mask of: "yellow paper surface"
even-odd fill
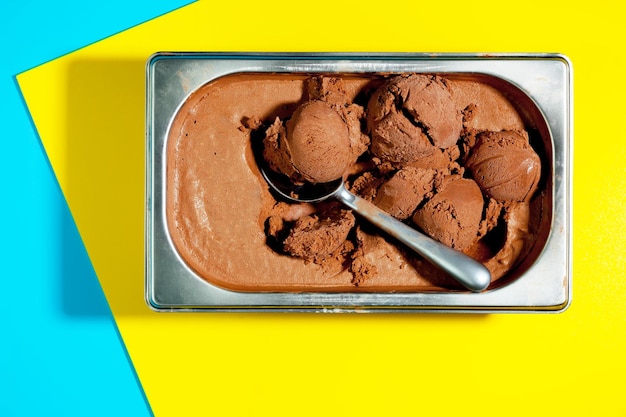
[[[626,274],[624,269],[626,161],[626,113],[620,103],[626,89],[619,79],[625,65],[620,43],[624,15],[618,6],[597,2],[590,8],[536,1],[520,4],[501,2],[394,2],[388,11],[377,5],[360,2],[220,2],[200,1],[33,69],[17,77],[40,136],[92,262],[151,407],[156,417],[189,415],[354,416],[408,415],[511,416],[571,414],[613,416],[626,416],[622,379],[626,372]],[[572,59],[574,71],[574,302],[568,311],[558,315],[454,315],[160,314],[148,310],[143,297],[145,61],[155,51],[528,52],[560,52]]]

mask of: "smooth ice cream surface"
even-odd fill
[[[428,169],[412,167],[406,167],[397,172],[379,188],[373,203],[377,206],[398,219],[404,220],[411,216],[421,202],[434,193],[434,183],[438,172],[434,169]]]
[[[533,195],[537,188],[541,173],[541,160],[537,154],[530,145],[528,136],[526,132],[510,131],[502,131],[498,132],[485,132],[480,134],[465,165],[487,196],[503,201],[528,201]]]
[[[343,176],[349,190],[373,202],[406,223],[486,264],[495,282],[514,270],[537,244],[538,229],[547,224],[549,193],[541,188],[551,182],[531,180],[523,197],[503,199],[492,193],[480,174],[488,160],[498,165],[503,158],[490,158],[491,141],[501,133],[526,138],[525,145],[513,140],[497,140],[498,146],[524,160],[530,158],[526,119],[528,103],[513,103],[498,87],[504,85],[488,78],[462,75],[411,74],[396,76],[372,74],[319,75],[281,74],[237,74],[216,79],[194,92],[175,115],[168,134],[166,160],[166,214],[171,238],[182,259],[202,278],[218,286],[240,291],[397,291],[460,290],[455,281],[336,202],[313,204],[289,204],[274,196],[258,171],[256,149],[273,168],[297,180],[322,182]],[[549,143],[549,138],[535,137],[535,143]]]
[[[350,141],[348,127],[339,114],[326,103],[316,100],[305,103],[296,110],[291,118],[287,121],[284,141],[295,172],[305,180],[314,183],[328,182],[341,177],[353,161],[351,160]],[[270,164],[272,159],[268,157]]]
[[[363,115],[362,107],[349,103],[342,80],[335,78],[327,78],[313,77],[307,81],[308,100],[301,104],[285,122],[278,117],[266,132],[263,155],[270,168],[288,176],[295,182],[325,183],[341,178],[367,148],[368,138],[361,132],[359,118]]]
[[[480,222],[482,218],[484,205],[483,196],[479,187],[473,180],[459,177],[447,177],[440,190],[424,206],[417,210],[413,216],[413,221],[423,230],[438,241],[458,250],[464,250],[477,241]]]

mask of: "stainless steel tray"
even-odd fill
[[[571,195],[572,109],[572,66],[567,57],[557,54],[296,54],[156,53],[147,60],[145,262],[145,298],[151,308],[158,311],[292,311],[327,312],[562,312],[570,305],[572,296],[571,255]],[[520,276],[504,285],[481,293],[455,292],[371,293],[353,292],[337,293],[315,292],[239,292],[218,287],[199,277],[179,256],[168,233],[165,209],[165,148],[169,126],[178,109],[190,94],[208,82],[229,74],[248,73],[392,73],[406,72],[476,74],[494,77],[515,86],[531,99],[544,116],[550,134],[551,172],[551,210],[550,229],[541,252]]]

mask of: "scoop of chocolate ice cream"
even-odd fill
[[[393,77],[382,85],[369,99],[367,111],[367,124],[372,136],[371,152],[383,160],[398,164],[405,164],[415,160],[433,148],[447,148],[455,144],[460,136],[462,128],[462,115],[452,100],[450,88],[444,79],[435,75],[410,74]]]
[[[476,144],[472,149],[465,166],[486,195],[500,201],[528,201],[537,188],[541,173],[541,162],[539,157],[530,145],[527,133],[515,131],[502,131],[498,132],[486,132],[479,135]]]
[[[401,220],[409,218],[418,205],[423,201],[425,197],[430,195],[433,191],[436,172],[434,169],[429,169],[410,167],[405,167],[396,173],[380,187],[374,200],[374,204],[391,215]]]
[[[316,183],[328,182],[340,178],[354,161],[354,156],[351,150],[351,140],[348,126],[341,116],[328,103],[318,100],[313,100],[305,103],[298,108],[284,126],[279,119],[266,132],[264,152],[264,157],[272,169],[289,176],[295,180]]]
[[[350,137],[350,143],[354,162],[358,159],[360,155],[367,151],[370,143],[369,136],[364,133],[361,126],[365,113],[362,106],[353,102],[353,97],[355,93],[350,94],[347,89],[343,79],[335,77],[319,76],[313,76],[307,80],[306,85],[309,101],[320,100],[330,105],[332,109],[339,113],[347,125]]]
[[[463,178],[459,176],[452,176],[446,178],[438,192],[422,207],[415,212],[412,219],[423,231],[435,239],[451,247],[461,251],[467,248],[476,241],[482,216],[484,203],[483,196],[479,187],[473,180]]]

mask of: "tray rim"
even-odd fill
[[[507,53],[503,54],[477,53],[320,53],[280,52],[267,53],[246,52],[158,52],[151,55],[146,62],[146,125],[145,252],[144,261],[145,302],[153,311],[282,311],[315,312],[459,312],[476,313],[499,312],[563,312],[571,305],[572,297],[571,255],[572,247],[571,225],[573,129],[572,63],[567,56],[557,53]],[[562,207],[552,216],[562,215],[560,222],[563,231],[559,234],[564,276],[560,291],[553,290],[554,302],[534,302],[530,299],[500,303],[485,299],[484,294],[500,292],[500,288],[481,294],[459,293],[286,293],[239,293],[218,288],[196,276],[187,279],[201,280],[202,284],[213,288],[205,303],[172,303],[163,299],[163,290],[155,285],[155,274],[171,273],[168,268],[154,264],[154,228],[159,219],[155,215],[155,176],[159,170],[154,164],[155,154],[159,149],[154,146],[155,135],[166,135],[168,129],[155,128],[154,119],[159,109],[155,107],[155,65],[164,60],[180,60],[184,62],[257,63],[274,62],[273,71],[291,72],[295,66],[302,72],[307,72],[306,68],[333,63],[337,66],[353,63],[387,62],[409,64],[438,64],[448,61],[460,62],[509,61],[548,61],[561,63],[563,75],[563,118],[560,122],[563,131],[558,144],[553,142],[554,156],[554,189],[562,192]],[[197,89],[199,85],[188,90],[184,97],[178,97],[181,106],[187,96]],[[373,299],[372,294],[378,296],[380,303],[360,302],[364,298]],[[423,302],[431,295],[443,302]],[[213,79],[225,76],[227,72],[214,74]],[[277,302],[277,298],[289,298],[289,302]],[[507,288],[523,278],[523,276],[502,289]],[[557,196],[553,195],[553,204],[557,204]],[[402,303],[410,298],[413,304]],[[203,85],[212,79],[204,79]]]

